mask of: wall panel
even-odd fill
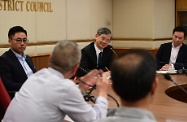
[[[36,32],[35,40],[38,42],[53,41],[62,40],[67,38],[66,33],[67,35],[67,28],[66,23],[67,25],[66,19],[67,15],[66,0],[47,0],[52,4],[52,8],[53,12],[36,12],[35,19],[33,17],[33,21],[36,21],[35,28],[33,31]],[[42,2],[48,2],[45,0],[39,0]]]
[[[153,11],[153,0],[113,0],[113,36],[116,38],[152,38],[153,34]]]
[[[90,0],[72,0],[67,0],[67,38],[68,40],[81,39],[90,39]]]
[[[91,29],[91,38],[93,38],[96,33],[97,29],[101,27],[107,27],[112,30],[113,22],[112,23],[113,12],[112,14],[113,7],[112,0],[91,0],[91,6],[90,4],[91,9],[91,13],[90,11],[91,17],[90,23]],[[116,13],[114,14],[119,14],[117,13]]]

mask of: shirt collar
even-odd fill
[[[94,47],[96,51],[97,55],[98,54],[101,52],[103,52],[103,50],[101,50],[97,47],[95,43],[94,42]]]
[[[120,107],[119,107],[115,113],[115,115],[120,116],[126,116],[134,118],[142,118],[142,116],[146,116],[150,119],[152,120],[156,120],[155,116],[149,111],[148,110],[135,107],[130,107],[124,106],[126,107],[122,106]]]
[[[172,42],[172,48],[181,49],[179,48],[183,45],[182,44],[178,45],[180,46],[174,47],[174,44]]]
[[[48,67],[48,70],[53,74],[55,74],[59,77],[63,79],[65,79],[63,74],[60,72],[51,67]]]
[[[23,56],[17,53],[11,49],[13,53],[14,53],[17,58],[22,58],[26,59],[26,55],[27,54],[23,53]]]

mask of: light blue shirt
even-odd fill
[[[33,72],[32,70],[26,61],[26,55],[27,54],[23,53],[23,56],[19,55],[19,54],[12,50],[15,55],[19,61],[23,68],[28,78],[29,77],[33,74]]]
[[[110,116],[104,119],[102,119],[95,122],[157,122],[155,116],[149,111],[144,109],[133,107],[122,106],[118,108],[113,116]]]

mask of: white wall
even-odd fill
[[[114,47],[131,48],[158,48],[160,44],[164,42],[169,40],[154,41],[146,40],[147,39],[167,38],[171,37],[172,30],[174,26],[175,14],[175,0],[46,0],[32,0],[35,2],[49,2],[52,4],[52,8],[53,12],[27,12],[23,4],[23,11],[10,11],[0,10],[0,45],[7,44],[8,40],[7,34],[10,27],[17,25],[23,26],[28,32],[28,36],[29,40],[33,43],[53,41],[66,40],[82,40],[93,39],[97,29],[104,26],[110,28],[112,31],[114,38],[131,38],[128,40],[116,40],[111,43]],[[28,46],[26,52],[31,55],[41,54],[48,53],[53,49],[54,45],[46,45],[42,46]],[[9,48],[0,48],[0,54],[1,54]],[[89,42],[82,42],[78,44],[82,47]],[[146,39],[144,40],[137,40],[139,38]],[[24,0],[25,5],[28,0]],[[136,40],[133,40],[134,37]]]
[[[170,38],[172,34],[172,31],[175,25],[175,0],[113,0],[113,37],[120,38],[125,38],[123,39],[132,38],[128,40],[117,40],[112,43],[114,47],[136,48],[158,48],[162,42],[163,43],[170,40],[153,41],[153,39],[162,38]],[[135,40],[131,39],[135,37]]]
[[[153,33],[152,34],[153,26],[153,15],[154,17],[153,10],[153,0],[114,0],[113,3],[113,36],[117,38],[147,38],[152,37]]]
[[[28,32],[28,37],[31,43],[44,42],[53,41],[66,40],[80,40],[93,39],[96,32],[99,27],[107,27],[112,29],[112,0],[31,0],[37,2],[49,2],[52,4],[52,8],[53,12],[36,12],[26,11],[25,5],[28,0],[24,0],[23,7],[23,11],[8,11],[0,10],[0,45],[6,44],[8,43],[8,39],[7,35],[9,28],[16,25],[20,25],[25,28]],[[27,46],[26,52],[32,55],[44,53],[48,53],[54,46],[46,45],[42,46]],[[9,48],[0,49],[0,54],[1,54]],[[1,4],[4,1],[0,1]]]
[[[172,31],[175,26],[175,0],[154,0],[153,13],[154,13],[153,22],[153,38],[167,38],[172,36]]]

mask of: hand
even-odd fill
[[[103,73],[99,70],[93,69],[95,70],[91,70],[89,73],[79,79],[83,82],[81,82],[79,83],[79,87],[83,93],[84,92],[87,91],[89,89],[90,89],[91,86],[95,86],[96,82],[100,79],[101,79],[101,73]]]
[[[159,70],[167,70],[171,68],[172,68],[172,66],[168,64],[166,64]]]
[[[107,98],[107,94],[109,83],[111,82],[110,79],[110,72],[105,72],[101,75],[103,76],[98,80],[96,84],[97,88],[98,96],[102,96],[106,98]]]

